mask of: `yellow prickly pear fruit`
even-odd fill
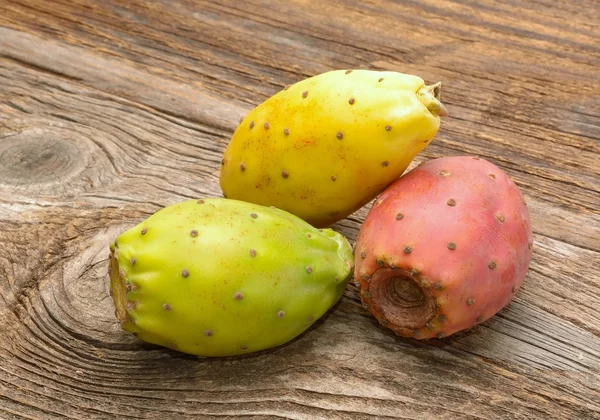
[[[220,177],[220,185],[226,197],[264,205],[274,206],[294,214],[315,226],[322,227],[343,219],[366,204],[402,174],[417,154],[427,146],[437,133],[441,117],[448,114],[439,99],[440,83],[428,87],[420,77],[396,72],[360,70],[339,70],[324,73],[301,81],[280,91],[255,108],[244,118],[235,132],[224,154]]]
[[[351,246],[343,235],[331,229],[317,229],[299,218],[281,210],[223,198],[207,198],[176,203],[162,209],[137,225],[122,233],[110,247],[110,288],[117,315],[124,330],[136,334],[139,339],[187,353],[206,357],[240,355],[276,347],[292,340],[305,331],[339,301],[353,272],[354,262]]]

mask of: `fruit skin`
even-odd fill
[[[168,206],[119,236],[111,246],[110,265],[111,291],[117,316],[125,330],[134,333],[142,340],[199,356],[226,356],[244,354],[277,346],[289,341],[304,331],[338,301],[352,273],[353,265],[352,250],[344,236],[330,229],[318,230],[295,216],[278,209],[221,198],[207,198],[202,200],[192,200]]]
[[[440,85],[426,86],[423,80],[416,76],[387,71],[351,70],[336,70],[305,79],[277,93],[255,108],[243,119],[233,135],[223,157],[219,184],[226,197],[265,205],[272,205],[297,215],[317,227],[327,226],[346,217],[366,204],[403,173],[415,156],[427,146],[439,130],[440,116],[447,115],[447,111],[439,101]]]
[[[387,188],[373,204],[359,233],[356,244],[355,278],[360,282],[360,294],[363,305],[385,326],[395,331],[398,335],[420,339],[436,337],[440,338],[469,328],[493,316],[509,302],[522,284],[529,266],[532,254],[532,228],[528,210],[521,191],[501,169],[486,160],[469,156],[458,156],[431,160],[404,175]]]

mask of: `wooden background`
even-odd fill
[[[411,418],[472,419],[600,419],[600,7],[597,0],[476,1],[422,0],[243,1],[139,0],[0,0],[0,419],[259,418],[326,419]],[[446,339],[423,342],[399,338],[376,323],[360,305],[355,286],[350,285],[339,305],[300,338],[275,350],[239,358],[202,359],[143,344],[119,329],[108,294],[107,261],[109,240],[164,206],[188,198],[221,195],[218,179],[220,157],[240,117],[287,84],[328,70],[350,68],[385,69],[417,74],[430,82],[443,81],[442,98],[450,111],[436,139],[413,163],[440,156],[477,154],[504,168],[523,190],[531,212],[535,235],[534,256],[524,285],[510,305],[481,326]],[[354,240],[367,208],[333,226]]]

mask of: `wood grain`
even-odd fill
[[[238,1],[0,0],[0,419],[221,418],[364,419],[374,418],[473,419],[507,418],[600,419],[600,101],[597,93],[600,88],[600,9],[595,1],[401,1]],[[339,304],[307,332],[281,348],[244,357],[204,360],[139,342],[120,330],[108,292],[107,269],[108,244],[116,235],[166,205],[188,198],[221,195],[218,179],[220,157],[241,116],[287,84],[324,71],[341,68],[391,69],[419,75],[429,82],[443,81],[442,97],[450,112],[434,142],[412,164],[440,156],[478,154],[506,170],[524,192],[531,212],[535,236],[533,261],[523,287],[509,306],[484,324],[446,339],[423,342],[402,339],[377,324],[361,306],[354,285],[349,286]],[[354,241],[367,206],[334,227]]]

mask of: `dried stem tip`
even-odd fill
[[[433,85],[426,85],[421,88],[417,91],[417,95],[419,99],[428,110],[432,113],[440,117],[444,117],[449,115],[447,110],[440,100],[441,88],[441,81]]]
[[[406,329],[420,328],[426,325],[436,314],[436,304],[435,299],[427,290],[422,288],[415,277],[408,271],[385,267],[377,270],[372,276],[369,289],[372,299],[370,305],[391,328],[398,331]]]

